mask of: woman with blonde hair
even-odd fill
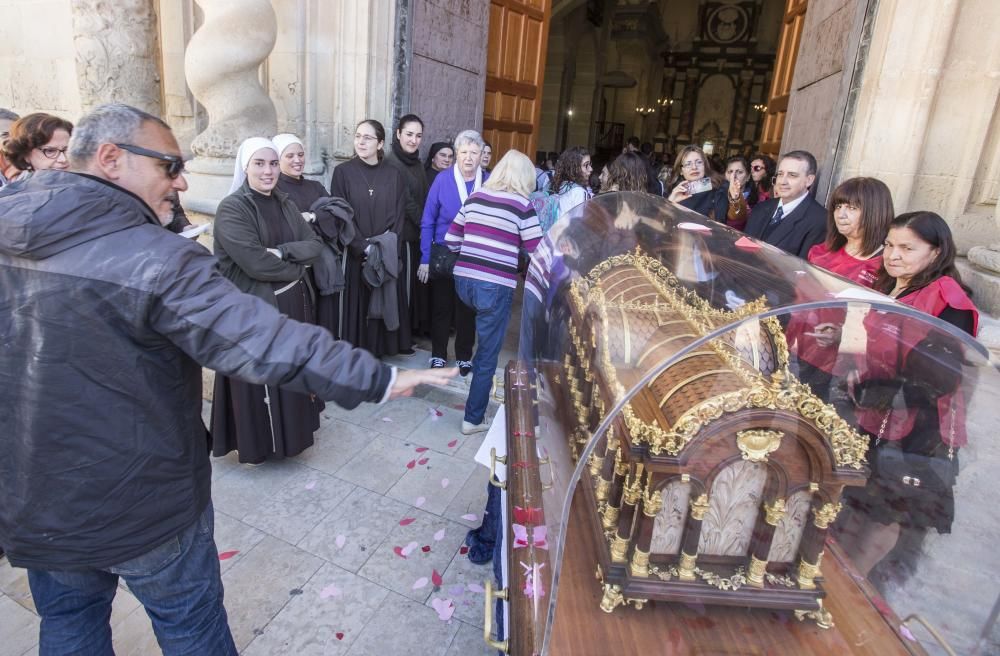
[[[445,243],[451,251],[459,253],[453,272],[457,294],[463,303],[474,310],[477,346],[472,362],[473,376],[462,425],[462,434],[470,434],[488,429],[485,418],[493,376],[511,312],[511,307],[518,280],[519,251],[533,252],[542,236],[538,218],[528,196],[535,188],[534,165],[528,157],[516,150],[510,150],[498,163],[480,191],[471,193],[452,222],[445,237]]]

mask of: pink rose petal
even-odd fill
[[[346,537],[343,535],[337,535],[335,541],[335,543],[338,549],[343,547],[346,541]]]
[[[219,560],[222,561],[228,560],[238,554],[240,552],[237,550],[233,550],[229,551],[220,552],[218,555]]]
[[[485,590],[481,584],[475,583],[468,583],[467,586],[468,590],[475,593],[484,594]]]
[[[443,583],[443,579],[440,573],[435,569],[432,571],[431,582],[436,586],[441,586]]]
[[[478,518],[476,514],[472,514],[470,513],[462,516],[461,519],[469,521],[476,521]]]
[[[310,481],[305,485],[305,489],[310,490],[314,489],[316,485],[316,481]]]
[[[406,468],[409,469],[414,469],[416,465],[416,461],[415,460],[411,460],[406,464]]]
[[[435,541],[441,541],[444,537],[445,533],[445,529],[440,529],[433,536]]]
[[[320,591],[320,597],[324,599],[331,597],[338,596],[341,594],[341,590],[334,584],[326,586],[323,590]]]
[[[447,445],[449,448],[453,448],[457,445],[458,441],[457,439],[449,442]]]
[[[453,615],[456,608],[450,599],[435,598],[432,601],[431,605],[438,614],[440,620],[445,621],[449,621]]]
[[[427,447],[417,447],[415,450],[416,453],[423,453],[429,450],[428,449]]]
[[[382,421],[388,423],[393,423],[393,419],[392,419],[388,417],[382,417]]]
[[[426,586],[428,582],[428,577],[421,577],[415,581],[411,588],[412,590],[416,590],[422,588]]]
[[[400,520],[399,523],[400,526],[407,526],[411,524],[415,521],[415,518],[409,517]]]
[[[411,542],[402,548],[402,556],[408,556],[412,551],[420,546],[417,542]]]
[[[448,478],[445,478],[441,479],[441,484],[442,488],[447,488],[450,483],[449,479]]]
[[[407,557],[405,553],[403,552],[403,548],[399,546],[394,546],[393,549],[394,553],[398,556],[404,559],[408,558]]]
[[[429,458],[428,458],[424,457],[426,458],[422,458],[416,463],[419,465],[424,465],[428,462]]]
[[[898,628],[900,633],[903,637],[912,642],[917,642],[916,638],[912,633],[907,626],[902,625]]]
[[[426,501],[425,497],[421,496],[416,499],[414,503],[415,507],[421,507]]]

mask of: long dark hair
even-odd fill
[[[549,185],[549,190],[553,193],[559,193],[563,185],[567,183],[574,183],[586,188],[588,182],[584,177],[582,170],[583,159],[589,155],[588,150],[580,145],[568,149],[561,154],[556,161],[554,172]]]
[[[645,161],[639,154],[632,152],[625,152],[617,157],[608,167],[608,187],[616,186],[618,191],[647,192],[648,176]]]
[[[751,206],[756,204],[759,200],[759,196],[761,192],[771,193],[773,185],[773,181],[776,171],[776,163],[774,159],[762,153],[756,153],[748,160],[751,164],[757,160],[761,160],[765,168],[765,174],[759,183],[753,182],[751,185],[751,190],[748,202]],[[752,170],[748,169],[752,182]]]
[[[955,265],[956,249],[950,228],[941,215],[928,211],[917,211],[901,214],[891,222],[889,229],[906,227],[913,231],[920,239],[938,250],[938,255],[927,267],[912,278],[908,287],[910,289],[919,289],[933,282],[943,276],[950,276],[971,296],[969,288],[965,286]],[[891,292],[895,285],[895,279],[888,275],[883,264],[874,287],[885,294]]]
[[[847,244],[847,238],[838,231],[835,219],[835,208],[842,203],[861,209],[862,254],[870,256],[876,252],[883,244],[894,216],[894,209],[891,194],[888,188],[881,180],[867,177],[854,177],[843,182],[832,192],[827,209],[827,231],[826,246],[830,252],[839,250]]]

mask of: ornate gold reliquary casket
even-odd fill
[[[639,608],[650,599],[790,609],[810,612],[823,624],[822,558],[827,529],[837,516],[844,486],[864,484],[867,440],[790,373],[788,346],[777,318],[756,318],[767,309],[762,298],[732,310],[716,308],[654,259],[635,252],[611,257],[574,284],[570,292],[569,329],[571,346],[554,377],[574,416],[562,418],[572,429],[571,448],[576,454],[627,389],[639,388],[597,444],[589,463],[590,481],[581,484],[603,546],[597,569],[605,590],[601,606],[607,613],[628,602]],[[739,325],[695,346],[720,326]],[[670,362],[661,372],[654,365]]]

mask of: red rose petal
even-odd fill
[[[450,448],[456,447],[455,446],[457,445],[458,441],[457,439],[455,440],[453,440],[446,445]]]
[[[334,634],[338,640],[343,640],[345,634],[342,632],[338,632]]]
[[[415,521],[415,518],[409,517],[400,520],[399,523],[400,526],[407,526],[411,524]]]
[[[398,556],[406,560],[406,556],[403,554],[402,547],[396,545],[393,549],[394,553]]]
[[[431,551],[431,547],[428,545],[426,545],[421,548],[424,553],[427,553]]]
[[[425,465],[428,461],[430,459],[425,457],[417,461],[417,464],[421,465]]]
[[[426,447],[417,447],[414,452],[421,453],[425,452],[429,449]]]
[[[443,580],[441,575],[440,575],[435,568],[432,573],[432,584],[439,587],[443,584]]]
[[[469,547],[464,545],[460,547],[459,554],[463,555],[467,554],[469,550]]]
[[[240,552],[237,550],[233,550],[229,551],[220,552],[218,555],[219,560],[222,561],[228,560],[238,554]]]
[[[408,469],[412,469],[416,466],[416,462],[415,460],[411,460],[406,464],[406,468]]]

